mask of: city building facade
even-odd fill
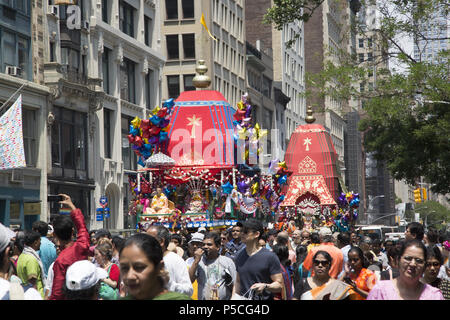
[[[104,227],[111,229],[135,228],[134,222],[128,220],[128,205],[131,195],[127,176],[136,174],[137,160],[127,138],[130,122],[135,117],[147,117],[150,111],[161,102],[162,69],[165,61],[160,42],[160,2],[152,0],[109,0],[95,1],[81,0],[72,5],[73,1],[52,0],[48,1],[34,0],[25,1],[28,12],[19,5],[20,1],[12,1],[16,7],[10,7],[9,1],[1,1],[2,12],[15,19],[0,19],[1,32],[11,36],[11,51],[6,59],[1,59],[0,82],[5,88],[0,91],[3,102],[25,81],[26,85],[22,90],[24,111],[24,136],[27,164],[27,168],[1,175],[0,209],[5,208],[0,219],[7,223],[30,227],[33,220],[39,219],[50,222],[57,215],[63,213],[58,203],[47,203],[47,194],[67,193],[84,214],[89,229]],[[110,217],[97,222],[96,211],[100,206],[99,201],[103,196],[107,197]],[[5,65],[15,65],[24,71],[19,75],[3,74]],[[33,202],[40,203],[39,209],[29,208]],[[30,212],[37,213],[30,217]]]
[[[0,116],[4,114],[14,103],[18,97],[22,94],[22,118],[24,149],[25,153],[26,167],[21,169],[5,170],[0,171],[0,220],[3,224],[18,227],[31,227],[32,223],[40,218],[42,212],[46,211],[46,203],[40,201],[47,196],[47,157],[48,143],[46,139],[47,127],[46,123],[48,106],[49,89],[43,85],[41,76],[43,56],[43,32],[39,28],[39,23],[44,19],[42,2],[28,1],[11,1],[1,0],[0,6]]]
[[[246,89],[245,78],[246,51],[245,44],[245,9],[243,0],[212,0],[208,1],[180,0],[166,0],[161,2],[161,41],[163,53],[167,60],[163,69],[162,88],[162,99],[172,98],[176,99],[182,91],[197,90],[192,82],[196,72],[197,59],[205,60],[208,70],[207,74],[212,81],[211,88],[222,93],[231,106],[235,109]],[[201,23],[202,13],[208,29],[215,40],[210,37]]]
[[[268,0],[247,0],[245,3],[246,11],[251,13],[246,16],[246,40],[255,47],[258,41],[258,46],[263,51],[270,50],[273,58],[273,85],[277,90],[277,97],[284,101],[281,105],[287,101],[282,96],[288,97],[288,101],[285,110],[279,109],[280,114],[274,118],[278,119],[280,126],[285,127],[285,133],[279,132],[283,135],[280,149],[285,150],[290,137],[293,131],[300,125],[305,124],[306,110],[306,103],[303,94],[305,90],[305,54],[304,47],[305,43],[304,26],[303,22],[293,22],[283,27],[281,31],[269,24],[263,24],[263,18],[268,8],[272,7],[272,1]],[[290,47],[287,42],[294,39],[296,33],[298,36]]]

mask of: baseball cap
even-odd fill
[[[202,231],[206,232],[207,231],[205,227],[200,227],[199,229],[198,227],[198,232],[202,232]]]
[[[259,231],[261,236],[264,232],[264,228],[262,222],[258,220],[254,219],[250,219],[245,221],[241,224],[243,224],[243,228],[250,229],[254,231]]]
[[[111,238],[111,234],[108,230],[104,229],[100,229],[98,230],[97,230],[94,236],[97,240],[98,239],[102,237],[106,237]]]
[[[324,236],[332,236],[332,234],[331,230],[327,227],[323,227],[319,229],[319,236],[323,237]]]
[[[200,233],[201,232],[197,232],[193,234],[190,241],[189,242],[189,243],[196,242],[203,242],[204,238],[204,234]]]
[[[16,235],[10,228],[8,228],[0,223],[0,252],[3,252],[10,243],[11,239],[17,236]]]
[[[103,269],[95,266],[94,264],[87,260],[82,260],[74,263],[67,269],[66,276],[66,286],[69,290],[76,291],[88,289],[96,285],[99,280],[103,279],[108,277],[108,273]]]

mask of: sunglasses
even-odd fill
[[[442,265],[438,262],[434,262],[432,263],[426,263],[426,266],[427,268],[432,266],[436,268],[440,267]]]
[[[330,265],[330,261],[322,260],[314,260],[313,263],[315,266],[323,265],[324,267],[328,267]]]

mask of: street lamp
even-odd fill
[[[384,195],[379,195],[372,198],[371,200],[369,195],[369,202],[367,216],[367,222],[369,225],[369,220],[371,224],[372,222],[370,218],[371,218],[370,212],[371,213],[370,211],[373,211],[373,207],[372,204],[375,199],[379,198],[383,198],[386,196]]]

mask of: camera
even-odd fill
[[[64,200],[64,197],[59,195],[48,195],[47,201],[50,202],[59,202]]]

